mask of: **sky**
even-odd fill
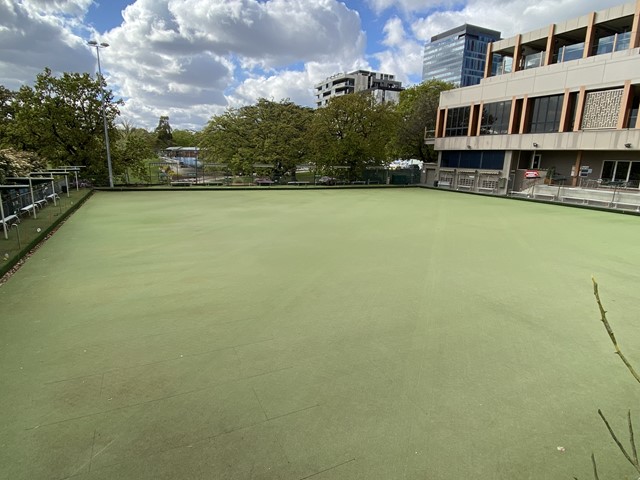
[[[261,97],[277,101],[287,99],[301,105],[314,106],[313,85],[334,74],[359,69],[368,69],[393,74],[407,87],[421,82],[423,47],[432,36],[462,24],[468,23],[500,31],[504,38],[624,3],[623,0],[425,0],[29,0],[0,0],[0,84],[12,90],[33,82],[37,74],[49,67],[55,72],[97,72],[96,51],[87,46],[88,39],[108,43],[110,47],[100,50],[101,66],[109,88],[126,103],[121,109],[121,119],[134,126],[155,129],[160,116],[169,116],[172,128],[200,130],[211,117],[222,113],[228,108],[251,104]]]

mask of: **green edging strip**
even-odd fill
[[[55,231],[61,223],[62,223],[81,206],[83,205],[85,201],[93,195],[93,190],[78,200],[75,204],[63,213],[50,225],[42,230],[39,235],[26,245],[19,253],[8,260],[7,263],[0,267],[0,285],[2,284],[1,279],[26,257],[43,242],[46,241],[47,237]]]
[[[327,186],[319,185],[297,186],[225,186],[205,187],[196,185],[188,187],[116,187],[112,188],[106,187],[93,188],[97,191],[114,191],[118,192],[133,191],[139,192],[160,191],[177,191],[181,192],[188,191],[282,191],[326,190],[333,190],[354,189],[358,190],[367,189],[385,189],[408,188],[415,188],[420,185],[393,185],[375,184],[373,185],[343,185]]]

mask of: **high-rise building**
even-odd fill
[[[458,86],[477,85],[484,76],[486,53],[488,44],[500,39],[500,32],[468,24],[465,24],[432,37],[430,43],[425,44],[423,60],[423,81],[434,79],[450,82]]]
[[[358,70],[348,73],[342,73],[334,75],[315,85],[316,106],[321,107],[327,105],[330,99],[335,97],[358,92],[369,92],[375,97],[378,102],[392,102],[397,103],[399,100],[399,93],[403,90],[402,86],[402,82],[395,80],[395,75],[362,70]]]

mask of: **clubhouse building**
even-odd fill
[[[426,133],[425,141],[434,145],[439,161],[426,170],[426,182],[439,187],[504,195],[527,188],[532,178],[552,177],[568,187],[612,185],[640,194],[640,0],[548,26],[489,44],[483,80],[478,84],[441,93],[435,131]]]

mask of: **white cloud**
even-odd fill
[[[25,6],[29,10],[47,13],[60,13],[68,15],[82,16],[87,12],[90,6],[94,3],[93,0],[18,0],[17,3]]]
[[[388,48],[373,55],[378,62],[379,66],[378,68],[381,72],[394,74],[405,86],[408,84],[418,80],[418,77],[422,70],[422,58],[423,44],[407,34],[404,27],[403,21],[397,17],[391,17],[385,24],[383,31],[385,35],[381,43]]]
[[[366,39],[361,29],[359,15],[335,0],[274,0],[265,3],[254,0],[139,0],[124,10],[122,25],[104,34],[112,48],[105,52],[105,67],[125,98],[135,98],[138,102],[128,102],[122,113],[135,118],[134,108],[155,109],[164,108],[168,111],[198,106],[196,115],[207,115],[204,121],[227,106],[253,102],[259,97],[279,99],[289,98],[302,104],[312,104],[313,68],[305,68],[311,64],[352,65],[362,57]],[[292,64],[298,64],[297,69],[286,68]]]
[[[83,46],[84,42],[71,31],[70,21],[55,14],[47,12],[47,8],[54,10],[66,7],[67,11],[73,11],[79,4],[71,5],[72,2],[58,2],[61,5],[53,5],[57,2],[22,2],[15,3],[10,0],[0,0],[0,83],[8,88],[15,89],[21,85],[32,81],[45,67],[49,67],[55,72],[59,73],[65,71],[73,72],[80,71],[88,71],[93,62],[90,51]],[[34,6],[32,3],[43,4]]]
[[[419,18],[415,16],[411,29],[415,37],[422,41],[429,41],[432,36],[463,24],[468,23],[500,31],[505,38],[519,33],[523,33],[586,14],[590,12],[605,9],[619,4],[625,0],[541,0],[537,2],[531,2],[527,0],[470,0],[465,3],[463,8],[441,9],[437,11],[432,11],[427,17]],[[400,0],[388,0],[394,3],[404,3]],[[416,9],[416,14],[421,11]]]
[[[154,128],[160,115],[170,115],[173,127],[198,127],[227,107],[253,102],[259,97],[275,99],[289,98],[299,104],[314,105],[313,85],[336,72],[372,68],[394,74],[406,84],[420,80],[423,45],[430,37],[466,22],[498,30],[506,37],[618,4],[622,0],[541,0],[533,4],[528,0],[318,0],[137,0],[124,9],[122,23],[107,32],[96,32],[85,20],[96,7],[106,11],[110,0],[0,0],[0,84],[13,89],[30,82],[47,66],[55,72],[69,71],[74,72],[95,71],[95,53],[86,46],[86,40],[108,41],[112,46],[101,51],[102,66],[110,87],[127,101],[122,115],[141,127]],[[367,38],[357,11],[364,3],[380,16],[370,21],[370,47],[365,56]]]

